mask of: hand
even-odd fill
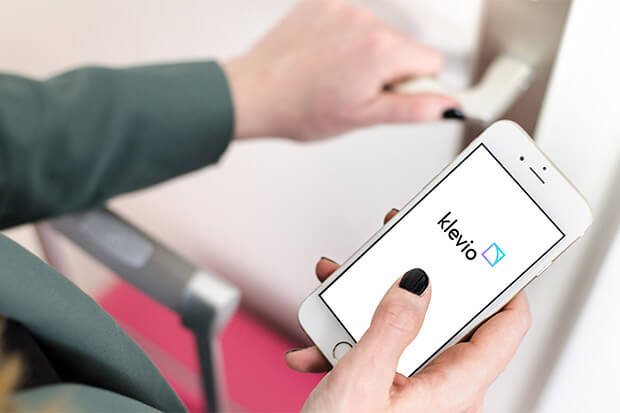
[[[236,138],[268,136],[287,137],[306,141],[334,135],[356,128],[380,123],[430,121],[440,119],[444,111],[458,107],[458,103],[451,98],[431,94],[405,95],[386,90],[386,86],[411,77],[436,74],[443,64],[439,54],[417,43],[396,29],[381,22],[369,10],[337,0],[304,0],[250,51],[224,64],[231,86],[235,110]]]
[[[311,394],[303,408],[305,412],[395,411],[451,413],[456,412],[481,412],[484,397],[489,387],[509,362],[530,325],[531,319],[526,296],[522,291],[499,312],[479,327],[467,342],[462,342],[447,349],[415,376],[408,378],[394,372],[403,349],[415,338],[421,326],[431,294],[425,291],[420,297],[400,289],[396,283],[387,293],[377,309],[370,327],[362,338],[323,379]],[[288,365],[295,370],[307,372],[327,371],[331,366],[315,346],[287,353],[286,358]],[[321,282],[339,267],[336,263],[323,258],[317,263],[316,272]],[[402,320],[407,321],[408,328],[398,328]],[[393,210],[385,218],[386,223],[397,211]],[[394,316],[394,307],[400,314]]]

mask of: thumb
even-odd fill
[[[392,285],[378,306],[369,328],[360,340],[343,360],[348,359],[346,364],[352,364],[357,377],[361,379],[371,379],[375,385],[382,386],[387,392],[393,381],[398,362],[404,350],[414,339],[421,328],[430,301],[431,293],[428,275],[422,270],[417,268],[407,272]]]
[[[408,94],[392,92],[383,92],[369,105],[363,121],[369,124],[382,123],[402,123],[432,121],[436,121],[442,119],[443,115],[447,110],[459,108],[460,104],[454,99],[450,97],[437,94],[426,93]]]

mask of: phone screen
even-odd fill
[[[390,286],[407,271],[414,268],[421,268],[428,274],[432,287],[432,299],[421,330],[413,343],[406,348],[399,362],[398,371],[405,375],[413,374],[505,290],[510,286],[565,236],[561,230],[508,172],[484,144],[480,144],[405,214],[330,285],[320,293],[320,297],[352,337],[358,341],[369,326],[375,309]]]

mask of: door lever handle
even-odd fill
[[[535,72],[531,65],[511,55],[504,54],[495,58],[482,77],[479,83],[468,89],[457,89],[441,84],[436,78],[424,77],[415,79],[401,83],[395,86],[395,90],[401,93],[436,93],[453,97],[460,103],[463,111],[468,118],[478,120],[486,125],[500,118],[529,86]]]

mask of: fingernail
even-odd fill
[[[338,264],[335,261],[327,257],[324,257],[324,256],[319,259],[321,260],[325,260],[335,264]]]
[[[456,108],[450,108],[443,112],[443,116],[442,114],[443,119],[454,119],[463,121],[465,120],[465,116],[463,112],[460,109]]]
[[[302,348],[292,348],[294,349],[287,350],[285,353],[286,356],[288,354],[291,353],[304,349]]]
[[[429,283],[429,279],[426,273],[422,269],[416,268],[405,273],[400,282],[399,287],[419,296],[425,291]]]
[[[394,208],[393,209],[392,207],[391,212],[397,213],[400,211],[398,209]]]

